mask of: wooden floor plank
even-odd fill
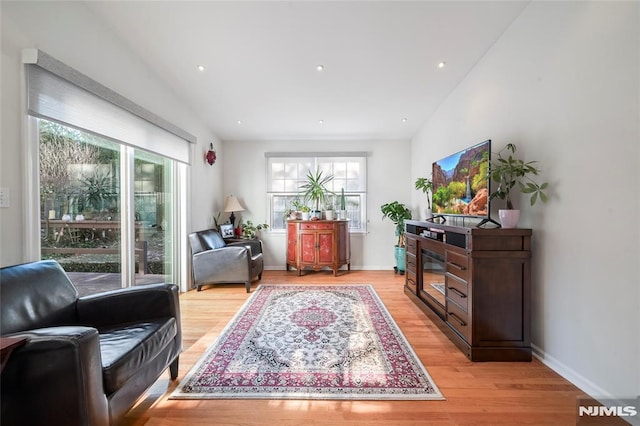
[[[446,401],[319,401],[297,400],[169,400],[168,396],[178,383],[170,381],[166,372],[128,414],[122,424],[127,426],[226,425],[324,425],[410,426],[415,425],[576,425],[576,398],[586,394],[535,359],[529,363],[471,363],[403,293],[404,276],[388,271],[353,271],[334,277],[331,271],[311,272],[299,277],[296,271],[264,271],[261,284],[371,284],[444,395]],[[181,295],[181,305],[184,351],[180,359],[179,380],[183,377],[220,333],[248,297],[242,284],[207,286],[200,292],[192,291]]]

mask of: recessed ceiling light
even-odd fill
[[[438,63],[438,68],[444,68],[446,64],[446,62],[442,61]]]
[[[403,123],[408,121],[409,120],[405,117],[406,118],[402,118],[402,121]]]
[[[237,124],[240,125],[242,124],[242,121],[241,120],[237,120]]]
[[[316,70],[320,72],[324,70],[324,65],[320,64],[318,66],[317,64]]]
[[[198,64],[197,69],[202,72],[203,70],[204,72],[205,68],[203,65],[199,65]]]
[[[323,124],[324,122],[324,120],[320,120],[319,119],[318,124]]]

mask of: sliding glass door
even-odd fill
[[[173,274],[173,238],[175,227],[174,203],[175,197],[174,180],[174,162],[158,155],[139,150],[134,150],[134,174],[133,178],[134,198],[135,245],[136,257],[138,259],[135,280],[137,284],[153,282],[171,282]],[[144,267],[140,263],[142,259],[146,259]]]
[[[55,123],[40,119],[38,123],[39,145],[41,242],[41,257],[59,261],[83,294],[109,289],[156,282],[174,282],[175,251],[173,246],[175,227],[175,161],[170,159]]]

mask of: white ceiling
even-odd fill
[[[136,1],[116,2],[88,1],[86,6],[109,25],[153,71],[210,126],[212,132],[223,140],[299,140],[410,139],[452,90],[457,86],[528,3],[521,1],[428,1],[416,2],[382,1],[357,2],[343,1],[234,2],[206,1]],[[440,61],[446,61],[444,69],[437,68]],[[316,71],[319,64],[324,65],[324,72]],[[198,64],[206,67],[203,72],[197,70]]]

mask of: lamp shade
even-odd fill
[[[232,195],[228,196],[227,195],[225,206],[223,211],[226,212],[235,212],[242,211],[246,210],[244,208],[236,197]]]

